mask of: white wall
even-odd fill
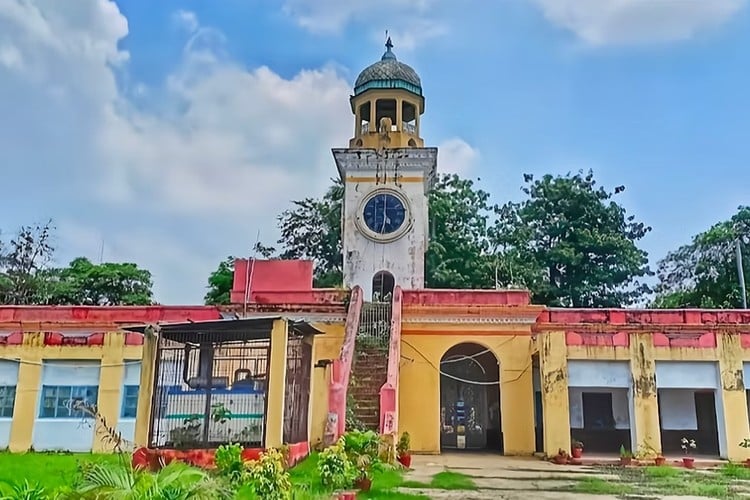
[[[694,391],[689,389],[672,389],[659,391],[659,402],[662,426],[663,430],[697,430],[697,422],[694,395]]]
[[[95,434],[93,422],[79,418],[38,418],[41,405],[42,387],[39,388],[40,400],[37,405],[36,412],[36,417],[32,439],[32,445],[35,450],[63,450],[84,452],[92,449]],[[56,385],[99,386],[100,362],[96,361],[55,361],[45,362],[42,371],[42,385]]]
[[[632,378],[629,362],[607,361],[573,360],[568,360],[568,387],[628,388],[631,386]]]
[[[131,385],[140,385],[141,362],[131,360],[126,362],[123,380],[123,388],[121,389],[120,404],[120,416],[121,414],[124,396],[124,386]],[[132,441],[134,440],[135,428],[135,418],[127,418],[119,417],[116,429],[122,436],[125,440]]]
[[[18,374],[19,365],[17,361],[4,360],[0,360],[0,385],[7,386],[17,386]],[[10,418],[0,418],[0,449],[4,449],[9,445],[12,417]]]
[[[696,362],[674,361],[656,361],[656,384],[659,389],[667,388],[680,389],[720,389],[718,365],[716,362]]]
[[[334,153],[337,164],[350,176],[381,177],[380,183],[370,182],[347,182],[345,187],[343,239],[343,277],[345,286],[359,285],[363,289],[365,300],[370,300],[372,293],[372,279],[377,271],[388,271],[394,276],[395,284],[407,289],[418,289],[424,287],[424,255],[427,247],[429,226],[427,201],[424,182],[403,182],[399,188],[393,181],[394,173],[407,177],[423,176],[435,168],[436,150],[419,148],[399,150],[399,159],[394,156],[387,158],[380,157],[373,151],[352,151],[336,149]],[[382,188],[394,189],[408,199],[412,226],[401,238],[390,242],[376,242],[364,236],[357,226],[361,202],[374,190]],[[382,179],[386,174],[388,181],[383,183]]]
[[[597,389],[570,387],[569,392],[570,422],[571,428],[583,428],[584,424],[583,413],[582,393],[612,393],[612,398],[613,414],[615,421],[615,427],[618,429],[630,429],[630,404],[627,389]]]

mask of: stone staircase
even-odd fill
[[[347,429],[360,428],[378,431],[380,422],[380,390],[387,378],[388,348],[391,314],[391,303],[374,302],[363,304],[358,332],[355,345],[355,352],[349,386],[349,397],[347,403]]]

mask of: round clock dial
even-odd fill
[[[363,218],[366,225],[372,232],[381,235],[387,235],[397,231],[406,223],[407,212],[403,202],[399,197],[389,193],[378,193],[368,199],[363,208]]]

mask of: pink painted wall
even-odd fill
[[[401,320],[403,292],[400,287],[396,286],[393,293],[391,327],[386,380],[380,391],[380,422],[379,429],[382,435],[398,432],[398,409],[399,387],[399,366],[401,355]]]
[[[426,306],[435,305],[527,305],[531,302],[529,292],[525,290],[467,290],[445,289],[423,289],[419,290],[403,290],[403,306],[416,305],[422,305]]]

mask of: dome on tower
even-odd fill
[[[415,70],[408,65],[397,60],[395,55],[391,50],[393,45],[389,36],[386,45],[386,51],[382,56],[381,60],[365,68],[359,75],[355,83],[354,90],[354,95],[358,95],[370,89],[403,89],[420,96],[422,95],[421,81]]]

